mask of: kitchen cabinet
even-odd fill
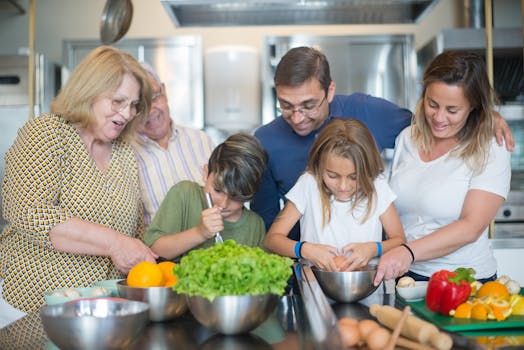
[[[139,60],[148,62],[157,72],[161,80],[165,83],[171,116],[176,123],[200,129],[203,127],[203,70],[201,37],[196,35],[184,35],[166,39],[124,39],[112,45],[129,53]],[[68,70],[72,70],[88,52],[101,44],[98,40],[72,40],[64,42],[64,63]]]

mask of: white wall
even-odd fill
[[[262,50],[265,35],[289,35],[298,34],[321,35],[345,35],[390,34],[415,34],[415,47],[420,47],[442,28],[459,26],[461,16],[457,14],[457,0],[440,0],[428,15],[423,18],[420,24],[398,25],[337,25],[315,26],[255,26],[249,27],[175,28],[159,0],[133,0],[134,12],[131,26],[125,38],[163,38],[188,34],[202,36],[204,50],[209,47],[221,45],[253,45]],[[62,40],[98,39],[102,12],[106,0],[36,0],[36,22],[35,45],[36,50],[45,54],[54,61],[62,63]],[[0,14],[0,54],[14,54],[19,52],[20,48],[27,48],[29,35],[28,27],[29,17],[28,12],[24,15],[10,15]],[[29,10],[30,0],[19,0],[19,3]]]

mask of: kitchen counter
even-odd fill
[[[371,304],[393,305],[400,309],[403,307],[391,292],[391,288],[387,288],[383,285],[374,293],[360,302],[348,304],[336,303],[325,297],[313,275],[307,267],[298,266],[295,270],[299,293],[281,297],[277,308],[267,321],[249,334],[233,336],[225,336],[212,332],[199,324],[192,316],[189,311],[174,321],[159,323],[150,323],[132,349],[279,349],[287,350],[304,349],[341,349],[340,338],[335,326],[336,319],[343,317],[352,317],[358,319],[371,318],[368,309]],[[38,313],[33,313],[0,330],[0,349],[56,349],[45,335]],[[450,333],[454,342],[453,349],[485,349],[480,343],[489,341],[493,343],[505,344],[506,337],[514,339],[523,338],[523,342],[513,349],[522,348],[524,341],[524,330],[520,330],[519,337],[515,337],[515,331],[506,334],[500,330],[495,334],[470,334],[466,336]],[[513,348],[505,346],[505,350]]]

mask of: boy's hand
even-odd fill
[[[214,206],[216,207],[203,210],[201,213],[200,231],[203,236],[207,239],[213,238],[217,232],[221,232],[224,228],[222,216],[221,214],[222,208]]]

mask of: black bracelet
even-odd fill
[[[405,247],[409,252],[412,258],[412,262],[411,262],[412,264],[415,260],[415,256],[414,253],[410,247],[407,244],[403,243],[402,242],[401,246]]]
[[[302,258],[302,252],[301,254],[302,246],[305,245],[303,244],[307,242],[303,241],[301,243],[300,241],[299,250],[298,248],[300,258]]]

